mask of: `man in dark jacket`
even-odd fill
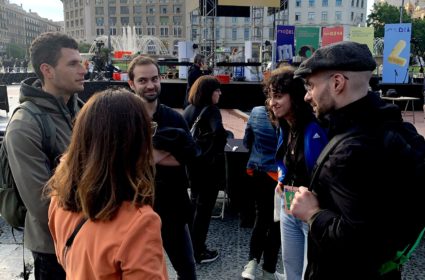
[[[42,189],[52,174],[55,165],[55,158],[43,151],[41,140],[43,133],[40,126],[27,110],[18,110],[13,116],[8,126],[3,145],[5,145],[11,170],[21,197],[27,209],[24,234],[24,244],[32,252],[34,259],[34,273],[35,279],[66,279],[65,273],[57,261],[54,245],[48,226],[48,209],[50,200],[43,196]],[[33,41],[30,50],[32,66],[39,79],[30,78],[22,82],[20,91],[19,102],[30,101],[42,111],[49,115],[56,126],[56,135],[55,146],[51,148],[58,156],[65,151],[70,141],[73,120],[80,108],[76,93],[83,90],[85,70],[81,63],[81,57],[78,50],[78,44],[72,37],[56,32],[42,34]]]
[[[192,66],[189,68],[188,73],[187,86],[185,99],[183,108],[187,107],[189,103],[188,101],[189,93],[190,89],[195,81],[201,76],[205,74],[203,70],[201,69],[204,65],[205,63],[205,58],[204,56],[200,54],[196,54],[194,58],[194,62]]]
[[[324,161],[316,179],[309,188],[301,187],[290,207],[294,216],[308,222],[310,228],[308,246],[308,264],[305,279],[401,279],[400,271],[394,270],[381,276],[380,267],[393,257],[399,233],[402,228],[401,224],[411,213],[400,207],[403,203],[397,197],[400,193],[398,188],[407,187],[402,185],[403,180],[397,171],[399,159],[395,154],[383,148],[383,141],[379,132],[386,121],[400,122],[402,118],[398,107],[384,102],[374,93],[368,93],[369,80],[376,65],[375,61],[366,45],[353,42],[340,42],[319,49],[308,59],[301,64],[295,75],[304,78],[307,91],[305,100],[311,104],[318,118],[329,121],[329,139],[356,128],[359,132],[341,141]]]
[[[154,210],[158,213],[162,221],[162,236],[164,248],[179,278],[190,280],[196,279],[196,269],[193,250],[188,226],[188,222],[191,218],[191,206],[187,190],[188,184],[185,168],[186,163],[197,156],[200,152],[191,136],[186,122],[178,112],[158,102],[161,88],[158,64],[150,58],[138,56],[130,64],[128,69],[130,86],[134,92],[146,101],[146,107],[152,121],[156,122],[158,127],[153,139],[154,151],[154,158],[156,166]]]

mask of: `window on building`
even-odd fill
[[[194,29],[194,27],[191,31],[191,40],[193,41],[197,40],[197,29]]]
[[[110,28],[110,35],[117,35],[117,31],[116,28]]]
[[[354,12],[351,12],[350,20],[353,21],[354,19]]]
[[[84,23],[84,20],[82,19],[80,19],[80,25],[81,27]]]
[[[237,40],[237,28],[232,28],[232,40],[235,40],[233,41]]]
[[[308,20],[310,21],[314,21],[315,19],[315,13],[313,12],[308,12]]]
[[[96,32],[97,36],[104,35],[104,29],[102,28],[98,28],[97,30],[96,28]]]
[[[69,19],[69,12],[66,12],[65,19]]]
[[[115,17],[110,17],[109,20],[111,26],[115,26],[117,23],[117,18]]]
[[[328,7],[328,0],[322,0],[322,7]]]
[[[128,15],[129,13],[129,6],[121,6],[120,9],[120,13],[123,14]]]
[[[337,7],[342,6],[342,0],[336,0],[336,4],[335,4]]]
[[[110,15],[116,15],[116,7],[110,7],[108,8],[109,14]]]
[[[120,3],[123,4],[128,4],[128,0],[120,0]]]
[[[176,25],[182,25],[182,17],[180,16],[173,16],[173,24]]]
[[[181,5],[174,5],[173,8],[173,12],[176,14],[180,14],[181,12]]]
[[[364,17],[363,13],[361,13],[360,18],[360,22],[363,22],[363,15]]]
[[[108,4],[111,5],[115,5],[116,4],[116,0],[108,0]],[[111,35],[112,35],[112,34],[111,33]]]
[[[147,14],[155,14],[155,7],[153,6],[149,6],[145,7],[147,8]]]
[[[142,0],[134,0],[134,4],[142,4]]]
[[[215,34],[216,32],[215,36],[216,40],[219,40],[220,38],[220,28],[217,27],[215,30],[216,31]]]
[[[80,17],[83,17],[83,9],[81,7],[80,12]]]
[[[73,20],[69,23],[71,23],[71,28],[74,27],[74,21]]]
[[[141,14],[142,12],[142,6],[134,6],[133,8],[134,14]]]
[[[164,5],[160,6],[160,13],[163,14],[167,14],[167,6],[162,6]]]
[[[71,11],[70,13],[70,17],[71,19],[74,18],[74,11]],[[103,11],[103,8],[102,9]]]
[[[315,5],[315,0],[309,0],[309,7],[314,7]]]
[[[129,25],[129,17],[121,17],[121,25],[125,26],[128,25]]]
[[[236,17],[232,17],[232,23],[236,24],[237,22],[237,18]]]
[[[95,0],[95,5],[103,5],[103,0]]]
[[[155,36],[155,27],[148,27],[147,30],[148,35],[153,36]]]
[[[155,17],[153,16],[148,16],[147,18],[146,16],[147,25],[150,26],[154,26],[155,24]]]
[[[296,0],[295,5],[296,3],[296,7],[301,7],[301,0]]]
[[[134,24],[137,26],[141,26],[142,24],[142,17],[140,16],[134,16]]]
[[[191,24],[198,24],[199,22],[198,21],[199,19],[197,15],[193,15],[192,13],[191,20]]]
[[[335,14],[335,20],[338,21],[342,21],[342,12],[340,11],[336,11]]]
[[[182,27],[178,26],[174,26],[173,29],[173,36],[176,37],[182,37]]]
[[[356,6],[358,9],[359,5],[359,0],[356,0]]]
[[[141,27],[136,27],[135,29],[136,35],[143,35],[143,28]]]
[[[249,36],[250,34],[249,33],[250,29],[248,28],[244,28],[244,40],[247,41],[249,40]]]
[[[364,0],[361,0],[361,8],[364,8]]]
[[[321,13],[321,21],[323,22],[327,22],[328,20],[328,12],[325,11]]]
[[[301,21],[301,13],[295,13],[295,21],[297,22]]]
[[[351,7],[354,7],[354,4],[355,0],[352,0],[351,3]]]
[[[160,36],[163,37],[168,36],[168,27],[160,27]]]
[[[161,16],[160,19],[160,25],[168,25],[169,23],[169,17],[167,16]]]

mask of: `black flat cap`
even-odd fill
[[[314,52],[312,56],[301,63],[299,67],[295,72],[295,77],[304,77],[319,71],[328,70],[355,71],[373,71],[376,67],[376,63],[367,45],[355,42],[345,41],[336,43],[320,48]]]

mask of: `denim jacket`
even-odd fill
[[[253,108],[248,120],[243,141],[245,147],[250,150],[250,156],[246,168],[264,172],[277,171],[277,164],[275,158],[277,143],[277,136],[276,131],[268,117],[265,106],[259,106]]]

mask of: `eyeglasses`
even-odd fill
[[[304,87],[307,92],[311,92],[312,88],[313,90],[314,85],[315,84],[313,84],[309,81],[308,80],[304,80]],[[331,74],[327,76],[326,75],[326,79],[328,79],[336,75],[337,74],[338,74],[342,75],[344,79],[349,80],[349,79],[346,75],[339,73],[334,73],[332,74]],[[324,79],[323,77],[322,79]]]
[[[154,121],[151,121],[151,132],[153,137],[156,133],[158,127],[158,123]]]

